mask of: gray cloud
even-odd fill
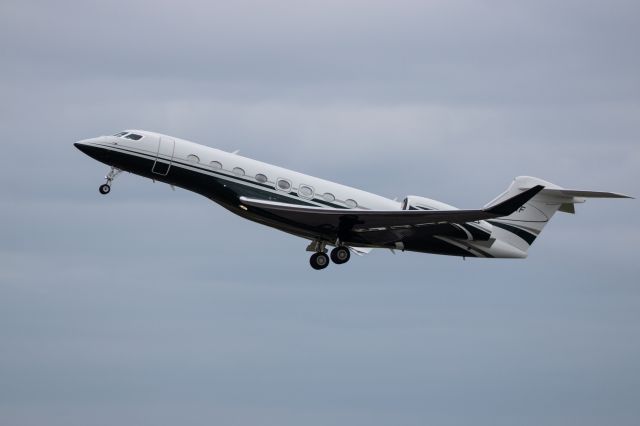
[[[73,141],[130,127],[161,131],[393,197],[420,194],[464,207],[480,206],[501,191],[516,174],[536,175],[569,187],[640,193],[640,79],[636,2],[329,2],[115,2],[4,2],[0,6],[0,125],[4,149],[0,161],[0,338],[0,422],[14,425],[136,424],[325,424],[329,423],[406,424],[635,424],[637,420],[640,297],[634,249],[640,236],[636,201],[592,201],[578,208],[578,215],[555,217],[524,261],[473,261],[406,253],[395,255],[379,251],[319,274],[309,269],[303,241],[240,219],[200,197],[129,175],[119,177],[109,198],[96,193],[106,169],[73,149]]]

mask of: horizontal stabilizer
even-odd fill
[[[619,193],[598,191],[577,190],[563,189],[545,189],[541,195],[546,195],[557,196],[565,198],[577,197],[578,198],[633,198],[633,197]]]

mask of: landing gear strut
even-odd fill
[[[312,240],[306,250],[314,253],[310,258],[310,264],[313,269],[318,270],[324,269],[328,266],[330,262],[329,257],[326,253],[327,251],[326,246],[326,242],[318,240]]]
[[[104,195],[108,194],[110,191],[111,183],[115,178],[116,176],[122,172],[122,170],[114,167],[112,166],[109,172],[105,177],[106,181],[107,182],[99,187],[99,192]]]
[[[307,251],[315,252],[310,259],[310,263],[313,269],[320,270],[326,268],[330,263],[329,259],[336,264],[343,264],[350,260],[350,250],[347,246],[341,245],[339,240],[335,242],[336,246],[330,253],[330,257],[327,255],[326,242],[318,240],[312,240],[307,249]]]

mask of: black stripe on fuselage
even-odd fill
[[[132,150],[119,146],[91,146],[89,151],[84,151],[87,155],[109,165],[158,181],[174,185],[203,195],[235,213],[254,221],[303,237],[318,237],[331,241],[336,230],[327,230],[323,232],[317,229],[306,227],[303,224],[283,221],[281,217],[274,216],[263,212],[245,211],[237,207],[239,195],[260,199],[299,205],[316,206],[323,204],[333,208],[345,209],[345,207],[328,203],[318,199],[308,200],[300,199],[296,193],[283,193],[270,186],[205,168],[192,163],[187,163],[166,157],[157,159],[157,155]],[[472,257],[476,255],[451,243],[434,238],[430,235],[422,235],[418,233],[408,238],[399,238],[405,242],[405,250],[453,256]],[[397,240],[397,235],[386,243],[379,244],[385,238],[374,238],[370,240],[352,233],[349,243],[361,242],[363,246],[394,248]],[[152,172],[153,163],[157,161],[172,165],[167,175],[163,176]],[[388,231],[384,234],[395,234],[400,231]]]
[[[458,224],[470,233],[473,239],[479,241],[486,241],[491,237],[491,233],[481,228],[471,225],[473,224],[466,223],[464,224]]]
[[[496,226],[514,234],[519,237],[525,241],[530,245],[534,242],[537,236],[529,232],[517,227],[500,222],[493,220],[487,221],[494,226]]]
[[[276,189],[272,186],[249,179],[227,174],[219,171],[208,169],[197,164],[184,162],[175,159],[163,158],[159,158],[157,161],[184,169],[197,169],[199,173],[211,176],[225,182],[224,184],[233,189],[237,196],[241,195],[246,197],[293,204],[298,205],[321,207],[327,206],[336,209],[347,209],[346,207],[315,198],[311,199],[304,199],[296,192],[285,192]],[[203,191],[193,185],[186,186],[185,184],[174,182],[168,177],[173,177],[171,171],[165,176],[159,175],[151,172],[151,168],[145,171],[144,166],[129,171],[157,180],[176,185],[204,195],[210,198],[212,197],[211,191]],[[121,147],[108,146],[98,144],[110,153],[114,153],[122,151],[132,154],[137,157],[143,157],[153,162],[156,162],[156,156],[142,152]],[[92,156],[100,161],[106,162],[105,160]],[[261,191],[255,187],[263,188]]]
[[[425,253],[463,257],[479,257],[475,253],[452,243],[436,237],[430,236],[419,238],[413,236],[403,240],[404,244],[405,250]],[[487,257],[492,257],[487,254],[483,253]]]

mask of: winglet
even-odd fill
[[[490,207],[484,210],[488,213],[494,214],[498,217],[509,216],[526,203],[537,194],[544,189],[544,185],[537,185],[517,195]]]

